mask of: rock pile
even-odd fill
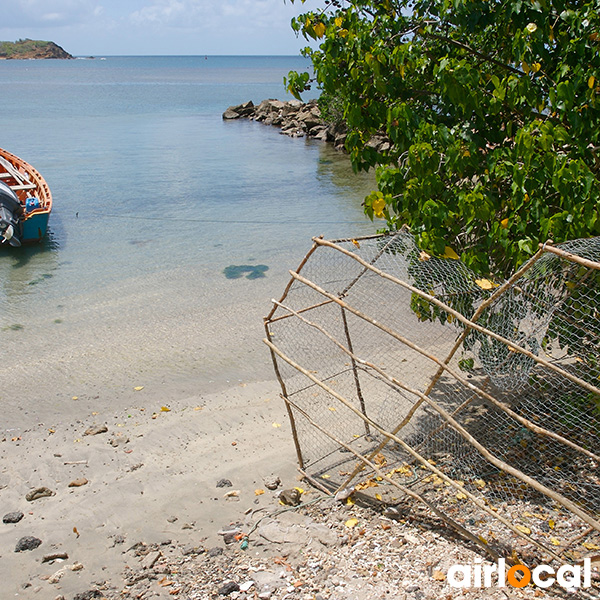
[[[270,99],[262,101],[257,107],[251,100],[241,105],[229,107],[223,114],[223,120],[232,120],[242,118],[246,118],[281,128],[281,133],[289,136],[298,138],[304,136],[325,141],[331,143],[339,150],[344,150],[344,145],[346,138],[346,128],[340,124],[329,124],[324,121],[316,100],[312,100],[306,103],[296,100],[284,101]]]

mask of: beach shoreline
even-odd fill
[[[65,414],[62,422],[39,422],[19,431],[3,430],[0,445],[3,466],[0,475],[0,504],[4,513],[23,512],[23,517],[17,524],[0,523],[0,577],[7,598],[54,598],[62,593],[68,599],[105,581],[118,588],[127,559],[122,553],[135,544],[159,544],[167,542],[214,547],[224,544],[217,531],[242,518],[247,510],[274,504],[273,492],[256,496],[255,490],[264,489],[264,479],[274,475],[289,487],[297,484],[297,471],[286,413],[275,381],[238,384],[224,391],[185,397],[145,388],[134,392],[135,402],[126,401],[120,406],[105,406],[73,421]],[[62,564],[42,563],[44,555],[67,554],[66,565],[82,564],[81,570],[67,571],[55,584],[49,580]],[[18,540],[29,535],[42,540],[41,546],[30,551],[14,552]],[[53,494],[28,502],[25,495],[46,486]],[[217,487],[218,481],[231,481],[231,487]]]

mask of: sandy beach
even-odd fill
[[[2,466],[0,474],[0,504],[3,514],[20,511],[25,516],[17,523],[0,525],[0,576],[3,598],[54,598],[62,593],[67,599],[107,581],[119,587],[127,559],[122,552],[137,543],[153,544],[167,541],[212,547],[224,543],[218,532],[224,526],[243,517],[246,510],[273,503],[272,493],[255,496],[255,490],[264,488],[263,478],[276,474],[287,487],[297,485],[295,463],[285,412],[274,381],[238,385],[215,395],[169,397],[143,389],[130,393],[130,402],[125,410],[104,406],[70,420],[68,412],[52,421],[33,423],[24,429],[4,429],[0,443]],[[31,535],[43,542],[32,551],[14,552],[18,540]],[[67,570],[57,583],[47,580],[63,565],[83,564],[81,570]],[[44,486],[53,494],[31,501],[25,500],[28,493]],[[43,556],[66,553],[69,558],[59,564],[43,563]],[[216,487],[222,478],[231,482],[231,487]]]

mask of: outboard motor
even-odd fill
[[[21,246],[19,238],[15,235],[18,231],[18,223],[23,211],[23,208],[14,191],[5,183],[0,180],[0,237],[2,243],[8,242],[12,246]]]

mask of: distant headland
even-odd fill
[[[0,60],[7,59],[73,59],[74,57],[59,46],[53,42],[27,39],[22,39],[15,42],[0,41]]]

